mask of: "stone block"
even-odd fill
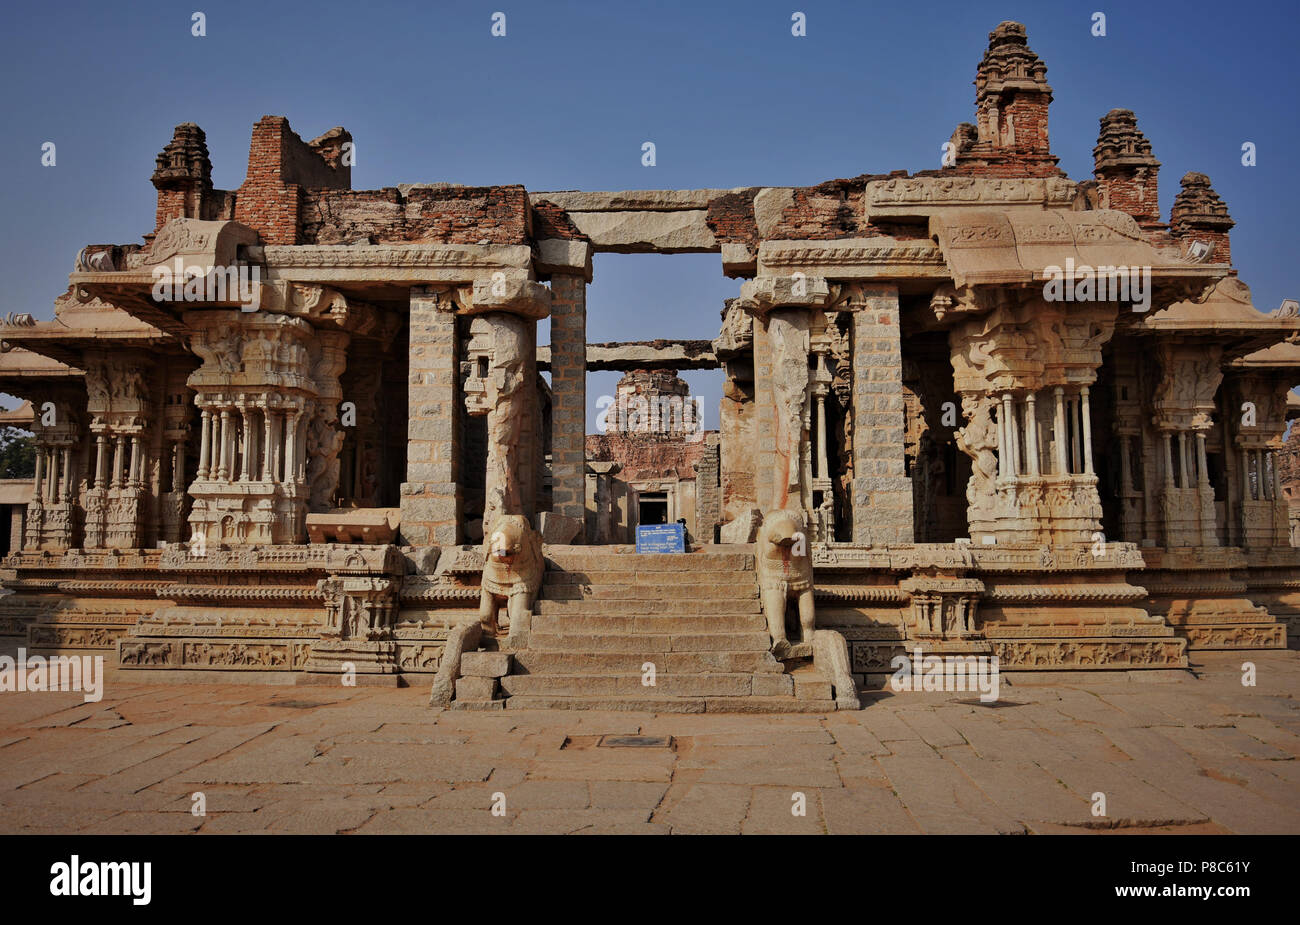
[[[455,681],[456,699],[462,701],[486,701],[495,699],[498,687],[498,680],[493,677],[469,677],[463,676]],[[462,657],[462,666],[466,656],[474,653],[465,653]]]
[[[747,544],[753,542],[762,520],[761,512],[756,508],[752,508],[720,527],[720,542],[724,544]]]
[[[591,246],[587,241],[568,239],[540,239],[537,243],[539,252],[535,262],[536,270],[541,273],[576,273],[588,281],[592,279]]]
[[[794,681],[790,674],[765,673],[753,675],[752,690],[754,696],[794,696]]]
[[[579,538],[584,528],[583,520],[554,512],[541,512],[539,516],[539,524],[538,528],[544,544],[570,544]]]
[[[461,657],[461,672],[462,678],[500,678],[508,675],[511,665],[511,654],[507,652],[474,651],[463,653]]]

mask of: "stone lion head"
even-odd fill
[[[529,523],[523,515],[513,514],[500,515],[494,522],[485,542],[484,556],[501,561],[510,561],[523,549],[523,542],[530,529]]]

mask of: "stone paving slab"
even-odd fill
[[[974,703],[968,693],[865,691],[863,711],[781,715],[661,714],[632,711],[518,711],[490,714],[430,709],[424,689],[148,684],[118,678],[95,704],[74,694],[0,693],[0,833],[496,833],[664,834],[701,833],[849,834],[984,833],[1300,833],[1300,652],[1259,653],[1196,653],[1192,671],[1161,682],[1085,675],[1005,682],[997,705]],[[605,737],[664,736],[659,745],[614,748]],[[1258,686],[1243,688],[1241,663],[1255,663]],[[194,793],[203,793],[207,813],[193,815]],[[1105,795],[1106,815],[1096,815],[1097,793]]]

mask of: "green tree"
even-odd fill
[[[34,478],[36,449],[33,436],[29,433],[11,426],[0,428],[0,479]]]

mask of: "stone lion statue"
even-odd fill
[[[523,515],[508,514],[497,517],[485,539],[483,548],[484,560],[481,584],[480,621],[485,632],[497,634],[499,608],[504,604],[512,624],[521,619],[526,612],[531,610],[542,582],[544,566],[540,536]]]
[[[806,527],[800,514],[787,510],[777,510],[766,515],[756,537],[756,567],[760,585],[762,606],[773,642],[772,652],[781,658],[791,651],[785,628],[785,615],[788,599],[797,599],[802,643],[811,643],[815,625],[813,570]]]

